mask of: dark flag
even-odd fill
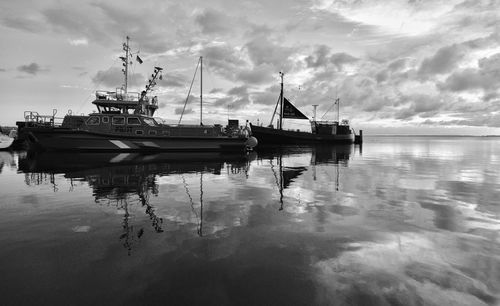
[[[140,65],[141,63],[142,65],[143,61],[137,54],[136,58],[137,62],[139,62]]]
[[[283,112],[283,118],[296,119],[310,119],[306,116],[301,112],[289,101],[285,98],[284,97]]]

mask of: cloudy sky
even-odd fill
[[[466,134],[500,134],[500,2],[496,0],[299,0],[203,1],[195,0],[173,1],[158,0],[124,1],[52,1],[19,0],[0,2],[0,29],[2,44],[0,51],[1,125],[14,125],[27,109],[50,115],[55,108],[62,117],[69,109],[74,113],[91,113],[95,89],[113,90],[122,85],[121,46],[128,34],[132,51],[138,51],[144,63],[131,66],[130,90],[141,90],[155,65],[164,67],[164,78],[155,89],[161,106],[156,115],[176,124],[182,110],[199,56],[203,56],[204,123],[225,123],[228,117],[268,124],[279,94],[279,71],[285,72],[285,95],[308,116],[312,116],[312,105],[318,104],[318,118],[334,119],[337,115],[332,103],[337,96],[341,101],[341,118],[350,119],[352,126],[369,133]],[[183,121],[187,123],[199,120],[199,81],[197,76]],[[284,127],[307,129],[307,121],[289,120]]]

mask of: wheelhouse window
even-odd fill
[[[116,117],[112,117],[112,124],[115,125],[124,125],[125,121],[125,118],[120,116]]]
[[[88,119],[87,120],[87,125],[99,125],[100,123],[100,118],[97,116],[92,116]]]
[[[109,117],[107,116],[103,116],[102,119],[102,123],[109,123]]]
[[[128,118],[127,119],[127,124],[130,125],[141,125],[141,123],[138,117],[130,117]]]
[[[145,123],[150,126],[156,126],[158,125],[156,121],[152,118],[142,118]]]

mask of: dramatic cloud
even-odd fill
[[[34,33],[54,33],[63,34],[71,37],[70,39],[66,38],[72,45],[86,45],[92,41],[105,46],[111,46],[122,40],[125,35],[132,37],[145,52],[164,52],[174,45],[168,41],[176,33],[169,30],[173,25],[184,25],[189,19],[186,12],[177,5],[158,5],[154,11],[144,7],[140,8],[134,3],[126,3],[114,4],[110,2],[102,3],[93,2],[89,3],[81,2],[77,9],[56,5],[50,5],[39,3],[35,4],[31,3],[29,5],[37,8],[36,13],[29,14],[25,13],[27,5],[22,3],[17,7],[12,9],[11,16],[4,12],[4,17],[0,16],[0,23],[6,27]],[[183,33],[188,37],[194,32],[186,28]],[[128,28],[124,34],[124,25],[134,25]],[[166,10],[171,18],[164,18]],[[158,27],[160,23],[165,27]],[[85,37],[76,39],[72,37]]]
[[[293,49],[282,45],[279,40],[270,39],[269,37],[260,36],[255,38],[248,42],[245,46],[248,53],[250,59],[254,65],[258,66],[264,64],[269,64],[275,67],[284,67],[288,65],[287,61],[289,56],[293,53]]]
[[[79,10],[71,10],[70,8],[54,7],[46,9],[42,12],[43,16],[48,23],[55,31],[63,33],[81,35],[95,39],[101,42],[112,41],[111,36],[103,29],[94,26],[88,22],[88,14],[97,14],[94,16],[103,15],[95,12],[90,12],[84,7]]]
[[[124,83],[124,78],[123,73],[120,68],[111,68],[105,71],[98,71],[92,79],[93,83],[97,86],[105,86],[110,88],[110,90],[121,87]],[[138,86],[143,87],[145,83],[145,77],[138,73],[130,74],[128,78],[128,83],[129,87],[136,87]]]
[[[267,106],[274,106],[277,102],[279,95],[280,90],[279,85],[274,85],[272,86],[264,89],[263,91],[257,92],[252,93],[252,100],[254,105],[259,104]],[[265,116],[269,115],[269,112],[273,112],[271,108],[268,108],[266,114],[264,114]]]
[[[404,35],[409,36],[423,35],[430,32],[436,28],[436,20],[442,21],[453,8],[457,4],[463,0],[438,1],[435,3],[423,3],[419,1],[409,1],[389,0],[382,3],[376,0],[357,1],[357,0],[336,1],[326,0],[315,1],[315,9],[324,10],[337,13],[349,20],[365,25],[369,25],[382,34],[398,36]]]
[[[230,18],[227,17],[227,14],[222,14],[224,13],[211,9],[207,9],[200,14],[195,17],[195,21],[201,28],[203,33],[208,34],[224,33],[229,31],[232,26]]]
[[[175,108],[182,105],[191,80],[196,57],[204,56],[204,97],[211,114],[224,114],[230,109],[242,119],[269,118],[280,91],[278,71],[285,72],[284,87],[286,96],[306,114],[311,116],[313,104],[318,104],[318,114],[335,117],[332,104],[336,97],[341,98],[341,116],[363,122],[395,127],[426,124],[441,125],[460,124],[467,127],[489,121],[494,127],[495,104],[499,104],[500,11],[498,1],[441,0],[428,2],[389,0],[382,3],[375,0],[315,0],[311,2],[294,0],[284,5],[280,2],[260,0],[240,3],[236,6],[227,0],[212,2],[170,2],[151,0],[139,4],[134,1],[83,1],[75,8],[54,2],[37,2],[22,0],[6,3],[0,13],[5,61],[23,63],[32,57],[30,50],[37,50],[37,61],[42,61],[56,73],[44,75],[44,79],[56,83],[63,77],[68,84],[83,84],[88,71],[98,71],[90,80],[112,90],[123,85],[123,75],[118,67],[102,71],[102,67],[117,67],[123,39],[128,34],[133,52],[139,51],[145,63],[130,70],[130,91],[142,90],[153,65],[166,68],[155,92],[164,106],[173,106],[162,111],[161,115],[174,117]],[[44,70],[35,62],[17,68],[13,71],[30,77]],[[13,74],[3,85],[7,90],[15,87]],[[47,87],[33,78],[33,90]],[[5,66],[2,75],[7,76],[12,70]],[[76,90],[74,100],[84,100]],[[199,83],[196,79],[193,90],[199,92]],[[53,98],[46,97],[46,104],[54,103]],[[11,96],[20,94],[12,89]]]
[[[403,58],[395,60],[388,65],[388,69],[392,72],[395,72],[403,70],[406,68],[409,60],[408,58]]]
[[[398,119],[408,119],[418,115],[421,117],[428,117],[432,115],[435,115],[437,111],[441,109],[442,103],[431,96],[423,94],[418,94],[411,96],[401,96],[400,100],[404,101],[404,104],[408,105],[397,111],[395,118]]]
[[[307,56],[305,59],[306,64],[308,68],[319,68],[334,64],[338,71],[342,70],[343,66],[346,64],[353,63],[359,60],[359,59],[350,55],[346,53],[338,53],[332,54],[331,48],[325,45],[320,45],[315,48],[312,55]]]
[[[419,74],[423,76],[446,73],[451,71],[459,65],[461,59],[465,56],[466,52],[465,48],[461,45],[454,44],[450,46],[444,47],[438,50],[434,56],[425,59],[422,63],[419,69]]]
[[[217,46],[208,46],[203,50],[203,54],[205,59],[204,64],[211,70],[227,79],[232,80],[236,79],[236,74],[238,70],[248,68],[251,66],[247,63],[241,55],[241,51],[227,44]]]
[[[328,46],[324,45],[317,46],[313,54],[306,57],[305,60],[306,63],[309,68],[313,68],[325,66],[330,62],[330,54],[331,50]]]
[[[116,36],[121,38],[123,35],[123,25],[128,24],[134,25],[126,33],[135,40],[142,51],[149,52],[164,52],[171,46],[167,41],[167,37],[163,31],[159,31],[156,22],[161,23],[165,23],[168,21],[161,17],[161,10],[150,11],[126,9],[125,6],[114,5],[107,3],[94,3],[93,6],[100,9],[101,13],[104,14],[104,28],[106,32],[116,33]],[[183,13],[173,8],[171,13],[178,13],[177,17],[182,17]],[[101,37],[97,38],[94,32],[92,36],[101,41]],[[93,27],[91,30],[94,31]]]
[[[188,81],[184,75],[177,73],[164,73],[162,80],[158,80],[158,82],[157,82],[160,86],[173,87],[184,87],[189,85]]]
[[[236,79],[249,84],[265,84],[272,80],[273,76],[276,72],[274,67],[268,64],[263,64],[256,66],[252,70],[243,69],[237,73]]]
[[[338,70],[342,70],[343,66],[350,63],[353,63],[359,60],[359,59],[348,54],[344,53],[336,53],[331,56],[330,61],[336,66]]]
[[[33,75],[37,75],[39,72],[44,71],[38,64],[33,62],[33,63],[26,65],[22,65],[17,68],[18,71],[29,74]]]
[[[237,87],[233,87],[227,92],[227,96],[222,98],[216,99],[214,105],[219,107],[230,108],[234,110],[242,108],[251,104],[250,97],[247,86],[241,86]]]
[[[443,84],[439,84],[438,87],[443,90],[448,90],[457,92],[477,89],[481,89],[487,91],[500,89],[500,52],[488,58],[483,58],[478,61],[478,68],[470,68],[457,71],[450,75]]]

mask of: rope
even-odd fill
[[[180,124],[186,107],[192,88],[196,75],[200,62],[199,60],[198,62],[193,77],[185,102],[180,118],[178,124]]]
[[[320,119],[320,120],[324,118],[323,117],[333,108],[334,105],[335,107],[335,102],[334,104],[330,106],[330,107],[323,115]]]
[[[320,120],[323,119],[324,116],[336,105],[338,104],[336,103],[340,103],[339,100],[339,98],[336,98],[335,101],[330,107],[323,115],[320,119]]]

